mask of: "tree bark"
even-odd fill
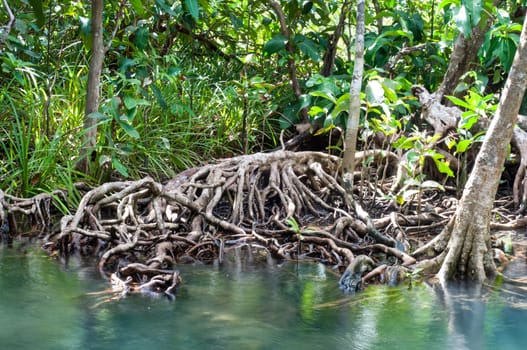
[[[364,0],[358,0],[357,7],[357,14],[355,56],[353,75],[352,81],[350,87],[350,101],[349,112],[344,143],[343,166],[343,184],[350,199],[353,191],[353,176],[355,165],[355,155],[360,115],[360,104],[361,106],[360,96],[364,66],[364,34],[365,26],[364,17],[365,7]]]
[[[92,0],[92,14],[91,18],[92,40],[92,55],[89,68],[85,109],[83,141],[78,168],[85,173],[88,174],[90,170],[89,167],[91,158],[96,145],[97,131],[97,120],[90,117],[90,114],[98,111],[99,107],[100,91],[100,79],[103,63],[105,53],[105,49],[103,39],[103,24],[102,24],[104,4],[104,0]]]
[[[482,283],[496,274],[496,269],[491,252],[490,239],[490,216],[507,152],[508,146],[511,140],[518,113],[527,84],[527,17],[522,30],[519,46],[503,92],[501,96],[498,109],[490,125],[483,143],[476,159],[475,165],[468,180],[459,205],[453,218],[437,239],[414,254],[418,254],[432,247],[441,247],[440,240],[449,240],[443,252],[446,252],[437,276],[441,282],[457,278],[474,280]]]

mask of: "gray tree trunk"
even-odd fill
[[[359,124],[361,103],[360,96],[364,66],[364,31],[365,24],[364,20],[365,6],[364,0],[358,0],[357,7],[357,16],[355,50],[355,57],[352,81],[350,87],[350,103],[344,143],[343,166],[343,186],[351,199],[353,189],[353,175],[355,167],[355,156]]]
[[[87,87],[85,111],[84,124],[83,145],[81,149],[80,159],[78,168],[88,175],[90,171],[90,163],[92,155],[95,150],[97,134],[97,120],[88,116],[92,113],[97,112],[99,108],[100,90],[100,79],[105,52],[103,37],[103,18],[104,0],[92,0],[92,13],[91,17],[92,41],[92,55],[89,69]]]
[[[437,276],[441,282],[457,278],[482,282],[493,277],[497,273],[491,252],[490,241],[490,216],[507,152],[508,146],[511,140],[518,113],[527,84],[527,17],[522,30],[519,46],[503,92],[501,96],[498,109],[490,125],[483,143],[476,159],[475,165],[468,180],[458,207],[454,216],[443,232],[425,247],[415,252],[416,256],[431,248],[437,252],[441,251],[440,255],[433,261],[433,265],[440,266]],[[426,260],[421,266],[431,267]]]

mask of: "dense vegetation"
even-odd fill
[[[318,133],[342,126],[347,112],[350,71],[353,65],[354,7],[350,1],[284,1],[279,5],[287,27],[281,27],[278,13],[269,1],[106,1],[104,10],[104,40],[107,50],[101,82],[101,111],[89,117],[97,119],[99,131],[95,166],[90,181],[103,182],[113,177],[136,178],[149,174],[159,179],[171,177],[178,171],[214,158],[277,147],[280,130],[285,130],[286,139],[294,132],[292,126],[301,123],[305,115]],[[27,196],[61,187],[72,189],[72,182],[85,176],[74,171],[81,140],[87,73],[90,56],[90,5],[80,1],[18,1],[8,1],[16,19],[11,29],[4,27],[0,41],[1,87],[2,172],[0,186],[6,192]],[[411,85],[421,84],[434,92],[443,77],[455,37],[477,22],[478,9],[453,1],[406,1],[373,1],[366,10],[366,66],[363,102],[362,139],[366,145],[376,131],[391,135],[413,130],[416,137],[394,145],[400,147],[427,142],[416,114],[418,104],[411,95]],[[492,109],[493,93],[500,92],[517,45],[521,7],[517,2],[506,2],[491,13],[496,19],[479,54],[480,63],[457,88],[462,100],[454,100],[476,116],[485,116]],[[291,87],[291,63],[298,80],[297,91]],[[333,65],[326,62],[334,45],[336,51]],[[0,14],[2,24],[10,22],[5,8]],[[455,145],[460,153],[467,148],[469,141]],[[470,1],[478,6],[487,5],[481,1]],[[470,15],[464,19],[460,14],[463,10]],[[466,135],[468,141],[477,135]]]

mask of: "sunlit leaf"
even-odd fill
[[[326,89],[324,90],[319,90],[313,91],[309,93],[312,96],[317,97],[321,97],[326,99],[334,103],[336,103],[337,102],[335,96],[334,96],[332,91]]]
[[[465,139],[467,140],[460,140],[456,145],[456,153],[462,153],[464,152],[472,145],[473,141],[474,140],[469,139]]]
[[[462,34],[464,34],[466,38],[470,38],[471,30],[472,28],[470,19],[467,13],[466,6],[462,5],[458,8],[454,9],[454,19],[458,28]]]
[[[367,84],[365,89],[366,93],[366,98],[368,102],[372,104],[376,104],[384,102],[384,90],[382,86],[379,81],[375,80],[370,80]]]
[[[450,177],[454,177],[454,174],[447,161],[434,159],[434,162],[439,172],[445,174]]]
[[[134,10],[139,16],[143,16],[145,12],[144,9],[143,1],[141,0],[130,0],[130,2]]]

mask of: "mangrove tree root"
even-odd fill
[[[179,282],[174,268],[177,263],[196,261],[207,263],[222,262],[224,254],[230,248],[249,244],[260,247],[277,258],[290,259],[308,258],[343,269],[354,260],[354,250],[363,253],[380,251],[384,254],[394,254],[407,265],[409,256],[395,249],[395,239],[378,231],[365,211],[356,203],[350,203],[344,190],[337,181],[341,158],[317,152],[299,152],[277,151],[237,157],[187,170],[163,185],[149,178],[139,180],[107,183],[86,193],[74,215],[64,217],[61,222],[61,233],[49,236],[46,249],[64,254],[78,253],[98,256],[98,265],[102,274],[117,282],[126,293],[147,289],[156,292],[172,292]]]

